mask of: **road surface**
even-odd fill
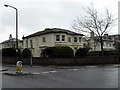
[[[18,76],[11,76],[3,74],[4,72],[0,73],[2,74],[2,88],[118,88],[118,67],[115,65],[112,65],[108,66],[81,66],[69,67],[56,67],[58,68],[52,67],[42,67],[38,66],[33,67],[25,66],[23,67],[23,71],[32,73],[32,75]],[[15,69],[15,67],[4,67],[9,69],[9,71],[14,71]]]

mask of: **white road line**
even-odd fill
[[[78,69],[73,69],[73,71],[76,71],[80,69]]]
[[[81,69],[70,69],[67,71],[76,71]]]
[[[51,73],[49,72],[41,72],[45,74],[46,73]]]
[[[31,73],[37,75],[37,74],[41,74],[39,73]]]
[[[58,72],[56,71],[48,71],[52,73]]]
[[[31,74],[35,74],[35,75],[43,73],[44,74],[50,73],[54,73],[58,71],[50,71],[46,72],[42,72],[40,73],[36,72]]]

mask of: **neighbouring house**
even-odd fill
[[[75,52],[78,48],[82,47],[81,48],[83,47],[83,43],[81,42],[81,38],[85,35],[77,33],[69,30],[57,28],[46,28],[45,30],[37,32],[33,34],[29,35],[25,37],[23,37],[23,49],[28,48],[32,51],[33,57],[40,57],[41,55],[42,50],[46,48],[46,47],[59,46],[67,46],[71,47],[74,51]]]
[[[94,32],[91,32],[90,35],[90,37],[84,38],[82,40],[84,44],[85,47],[85,45],[90,47],[91,48],[90,51],[100,51],[101,49],[101,45],[99,41],[98,42],[98,37],[94,35]],[[104,34],[103,39],[103,46],[104,50],[114,50],[115,48],[114,43],[116,42],[120,42],[120,35],[116,34],[117,35],[112,35]]]
[[[16,38],[14,38],[13,39],[12,34],[10,34],[9,39],[4,41],[0,43],[2,49],[5,48],[16,48]],[[23,41],[18,39],[18,47],[19,49],[21,46],[20,44],[19,46],[20,42],[21,42]]]

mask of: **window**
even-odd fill
[[[79,37],[79,42],[81,42],[81,37]]]
[[[28,40],[26,40],[26,47],[28,47]]]
[[[46,42],[46,37],[44,37],[42,38],[43,42]]]
[[[77,37],[74,37],[74,42],[77,42]]]
[[[30,47],[33,48],[33,44],[31,39],[30,42]]]
[[[24,42],[22,42],[22,48],[24,46]]]
[[[62,35],[62,41],[65,41],[65,35]]]
[[[56,35],[56,41],[60,41],[60,35]]]
[[[68,42],[71,42],[71,37],[68,37]]]

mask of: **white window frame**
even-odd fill
[[[60,35],[57,35],[56,34],[56,41],[59,42],[60,40],[60,36]],[[58,36],[59,36],[58,38],[57,36]],[[57,39],[58,39],[58,40],[57,41]]]

